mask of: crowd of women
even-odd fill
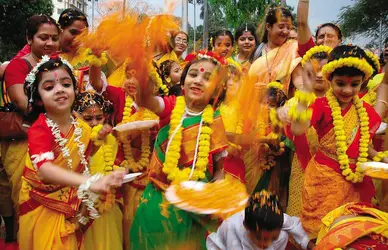
[[[3,249],[298,249],[388,249],[388,182],[383,171],[374,176],[368,173],[367,162],[388,162],[388,140],[385,135],[388,94],[388,74],[383,70],[388,57],[388,45],[380,57],[355,45],[342,45],[342,32],[338,25],[330,23],[321,24],[313,35],[308,24],[309,0],[299,0],[296,27],[291,13],[287,8],[277,6],[269,7],[259,28],[246,22],[235,29],[234,34],[225,28],[211,35],[209,50],[194,51],[186,56],[189,40],[188,34],[180,30],[176,19],[168,14],[139,13],[135,10],[107,14],[96,29],[88,32],[88,20],[84,14],[74,9],[65,9],[57,21],[46,15],[34,15],[27,21],[26,32],[27,43],[11,61],[0,66],[3,89],[1,115],[17,115],[27,129],[21,129],[16,136],[14,127],[1,123],[1,134],[0,213],[5,231]],[[244,210],[229,217],[220,219],[179,209],[167,201],[164,193],[169,187],[189,180],[215,183],[226,177],[244,184],[250,198]],[[126,183],[124,176],[129,173],[140,173],[135,180]],[[233,195],[233,190],[226,190],[224,196]]]

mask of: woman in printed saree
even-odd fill
[[[293,95],[292,94],[291,78],[294,86],[298,88],[302,83],[302,68],[300,64],[301,59],[297,52],[297,41],[287,40],[289,33],[292,28],[292,16],[289,10],[282,7],[275,7],[269,9],[264,22],[263,33],[260,55],[253,55],[257,58],[251,65],[248,75],[249,79],[243,88],[247,89],[241,98],[243,103],[242,107],[249,107],[244,118],[244,133],[251,133],[257,131],[257,135],[266,137],[274,143],[260,145],[260,149],[253,147],[244,153],[244,159],[246,170],[247,189],[249,193],[258,192],[264,189],[268,190],[279,196],[283,207],[287,207],[287,196],[288,178],[291,165],[291,160],[290,149],[293,146],[286,141],[282,130],[272,130],[268,120],[269,114],[269,106],[274,106],[278,107],[284,104],[284,99]],[[282,86],[283,93],[276,92],[271,95],[263,97],[260,93],[266,93],[266,89],[268,84],[275,81],[280,82]],[[277,155],[278,149],[283,148],[285,149],[284,153]],[[276,151],[276,153],[264,153],[267,151]],[[266,99],[272,99],[276,97],[274,102]]]
[[[318,135],[319,143],[318,151],[308,165],[305,171],[304,187],[302,195],[302,212],[301,219],[304,227],[312,239],[317,237],[322,218],[330,211],[349,202],[363,202],[370,203],[375,191],[373,183],[370,177],[365,177],[363,172],[359,165],[374,154],[369,145],[370,141],[380,124],[381,119],[370,105],[361,101],[358,96],[362,83],[371,76],[373,69],[365,59],[365,52],[357,46],[338,46],[330,53],[329,61],[323,68],[323,75],[330,81],[331,89],[327,92],[325,97],[319,98],[314,101],[314,96],[311,92],[311,88],[307,83],[304,90],[296,92],[296,103],[289,108],[288,114],[291,120],[291,132],[295,135],[303,134],[311,124],[315,128]],[[312,103],[311,108],[307,107]]]
[[[123,215],[119,205],[122,205],[121,193],[119,189],[111,189],[109,192],[101,196],[96,202],[95,206],[101,216],[95,220],[84,234],[83,249],[102,249],[123,250],[123,224],[122,226]],[[77,98],[75,109],[77,113],[81,115],[83,120],[92,128],[92,137],[96,135],[98,131],[102,128],[104,124],[109,123],[109,117],[113,110],[112,104],[104,99],[101,95],[93,92],[83,92]],[[112,134],[108,134],[105,139],[95,142],[95,146],[99,145],[99,149],[91,156],[89,161],[90,165],[90,173],[93,175],[99,173],[105,175],[110,173],[119,167],[116,165],[116,156],[119,148],[117,140]]]
[[[190,242],[194,242],[204,248],[205,242],[205,228],[200,224],[207,223],[206,217],[202,217],[178,209],[167,202],[164,196],[164,192],[171,182],[176,183],[189,180],[209,181],[213,179],[220,179],[224,177],[222,164],[227,142],[225,131],[219,110],[213,110],[223,98],[225,89],[223,82],[219,77],[223,71],[219,71],[220,64],[224,63],[222,59],[217,57],[211,52],[199,52],[188,57],[192,59],[185,69],[182,75],[183,90],[184,96],[179,97],[173,96],[161,98],[152,95],[152,86],[142,92],[142,104],[154,111],[160,118],[160,130],[157,137],[152,157],[149,176],[151,183],[147,185],[141,198],[141,202],[132,225],[130,236],[131,240],[131,249],[160,249],[171,248]],[[196,249],[194,246],[189,249]]]
[[[90,223],[100,215],[94,206],[94,203],[98,197],[97,193],[107,192],[112,187],[120,186],[123,180],[124,172],[117,172],[104,176],[100,174],[90,175],[87,159],[91,152],[95,150],[90,144],[92,131],[86,123],[72,115],[72,108],[75,99],[76,81],[73,74],[71,65],[66,61],[58,57],[54,58],[44,56],[27,77],[25,83],[25,91],[28,96],[32,119],[35,120],[28,133],[28,153],[22,179],[22,187],[20,193],[20,218],[19,245],[21,250],[30,249],[78,249],[82,239],[82,230],[86,230]],[[109,131],[105,128],[98,132],[93,140],[103,140]]]
[[[30,52],[21,57],[13,58],[7,66],[4,75],[6,97],[8,102],[17,110],[23,113],[27,113],[28,109],[28,98],[23,91],[23,84],[26,77],[30,71],[44,55],[50,55],[57,52],[59,44],[59,39],[60,29],[55,20],[48,16],[44,15],[34,15],[27,20],[26,29],[26,33],[27,41],[30,47]],[[21,184],[21,178],[24,167],[27,150],[27,139],[3,141],[1,140],[1,158],[4,169],[7,174],[11,187],[11,196],[15,210],[15,215],[5,219],[7,228],[14,228],[10,225],[17,221],[19,195]],[[10,238],[17,237],[13,233]],[[8,235],[12,233],[7,231]]]
[[[388,214],[366,203],[348,203],[328,213],[322,220],[323,224],[318,237],[316,250],[338,250],[345,249],[353,250],[388,249]]]

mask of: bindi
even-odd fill
[[[55,71],[53,72],[55,79],[56,80],[54,81],[59,82],[59,78],[57,72]]]
[[[353,80],[352,77],[344,77],[344,80],[346,84],[351,84]]]
[[[205,69],[204,68],[200,68],[200,72],[205,72]]]

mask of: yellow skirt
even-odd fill
[[[66,220],[64,214],[42,206],[39,207],[28,213],[20,216],[19,223],[19,246],[20,250],[78,250],[78,245],[75,233],[75,225]]]
[[[302,194],[302,208],[301,221],[304,228],[309,235],[311,239],[316,238],[322,224],[321,219],[328,213],[338,207],[350,202],[360,202],[360,194],[356,190],[353,184],[347,181],[343,176],[327,166],[319,164],[313,158],[308,165],[305,171],[304,178],[304,186]]]
[[[125,184],[124,187],[124,205],[123,222],[124,244],[124,248],[125,250],[129,250],[130,248],[130,231],[135,214],[140,203],[140,199],[142,195],[144,190],[138,189],[129,185],[130,184]],[[135,250],[137,249],[132,249]]]
[[[98,218],[97,218],[87,230],[84,235],[81,249],[86,250],[123,250],[123,232],[122,223],[123,215],[118,204],[116,202],[109,211],[105,212]]]
[[[304,181],[304,171],[303,171],[297,156],[295,155],[294,154],[292,165],[290,178],[289,185],[289,194],[288,201],[287,214],[291,216],[293,216],[300,217],[302,208],[302,193]]]
[[[11,193],[11,197],[17,212],[18,210],[19,198],[19,194],[21,186],[21,178],[25,166],[26,154],[27,156],[28,143],[26,139],[21,141],[2,142],[1,147],[2,152],[1,153],[4,168],[8,176],[11,186],[12,191]]]

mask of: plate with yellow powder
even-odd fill
[[[225,215],[231,215],[244,209],[247,203],[249,197],[246,191],[245,185],[238,181],[239,180],[225,179],[211,183],[207,183],[194,181],[190,181],[182,182],[178,184],[170,185],[165,192],[165,196],[168,201],[175,206],[183,210],[199,214],[211,214],[223,218],[228,217]]]
[[[372,177],[370,178],[381,179],[388,179],[388,164],[380,162],[366,162],[361,164],[360,163],[360,167],[365,170],[365,175]]]
[[[123,124],[117,126],[113,128],[115,130],[121,132],[129,131],[134,130],[142,130],[149,129],[155,126],[159,123],[159,120],[146,120],[142,121],[136,121]]]

